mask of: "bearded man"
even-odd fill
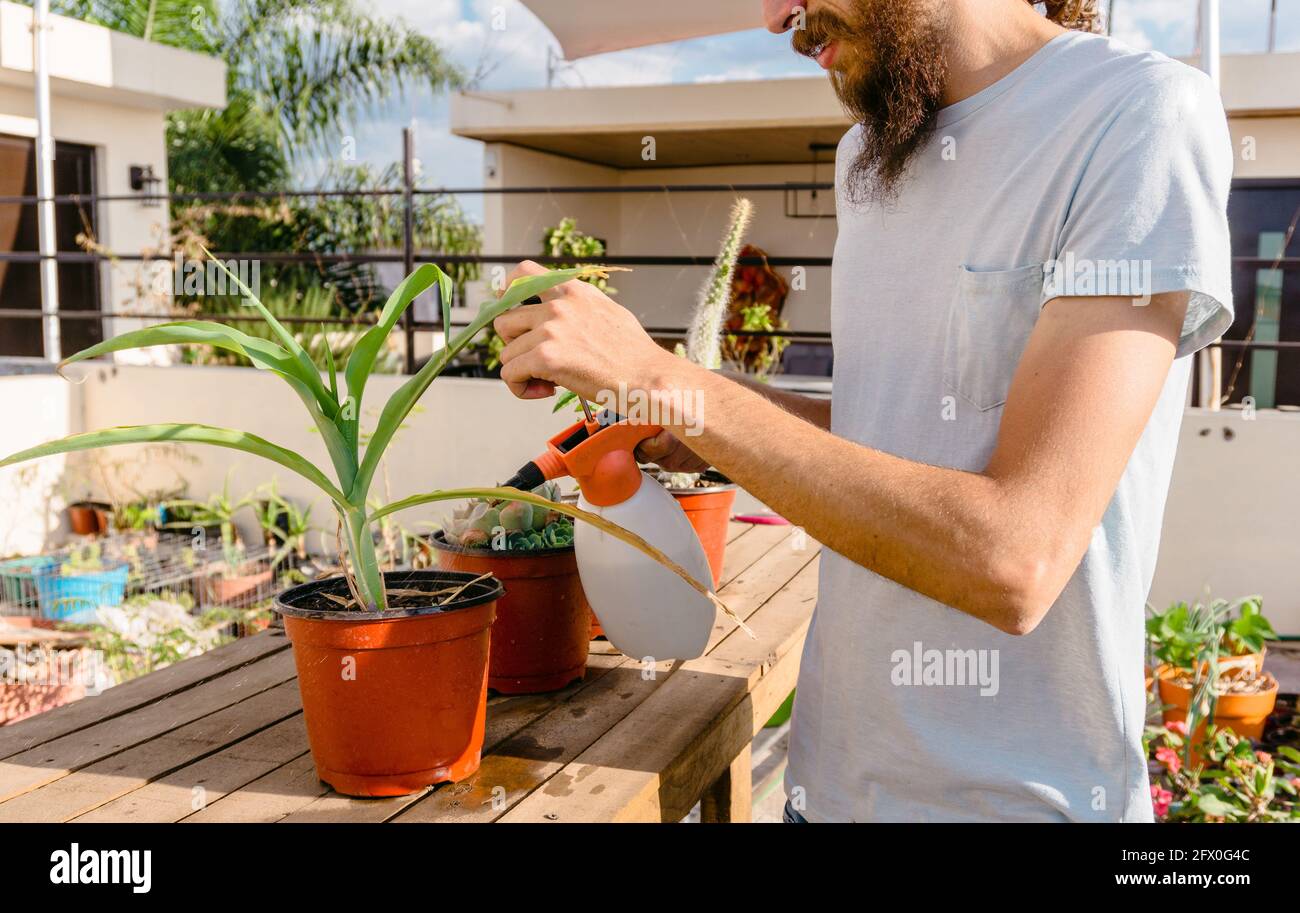
[[[1222,104],[1210,79],[1188,66],[1096,34],[1096,0],[763,0],[770,30],[793,31],[793,48],[820,61],[855,124],[839,145],[837,168],[838,235],[832,277],[833,405],[703,370],[659,348],[628,312],[587,284],[571,283],[495,321],[505,342],[502,376],[520,397],[548,396],[559,384],[589,398],[624,383],[646,391],[697,390],[708,408],[698,437],[673,426],[641,448],[640,456],[686,472],[713,465],[823,544],[818,603],[803,651],[786,780],[788,821],[1001,820],[1148,821],[1153,816],[1142,745],[1144,612],[1194,354],[1231,323],[1230,253],[1225,209],[1234,159]]]

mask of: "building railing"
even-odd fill
[[[665,255],[546,256],[535,253],[462,254],[423,250],[416,248],[412,206],[416,198],[476,195],[557,195],[743,193],[833,192],[833,183],[813,181],[607,185],[545,185],[514,187],[416,187],[409,132],[404,131],[405,156],[402,187],[355,190],[327,189],[150,194],[57,194],[49,198],[34,196],[0,196],[0,205],[34,205],[48,199],[57,204],[97,207],[106,203],[169,204],[189,202],[239,202],[300,199],[401,197],[404,203],[400,249],[360,252],[243,251],[213,253],[214,258],[252,260],[268,263],[333,265],[402,264],[408,274],[418,262],[452,265],[506,265],[529,259],[544,264],[599,264],[634,267],[703,267],[712,264],[715,254]],[[57,263],[171,262],[172,252],[111,252],[100,250],[61,250],[47,256],[35,251],[0,252],[0,263],[38,263],[51,258]],[[179,312],[60,308],[52,318],[60,322],[109,319],[174,320]],[[442,326],[442,319],[418,320],[409,308],[403,322],[407,373],[415,371],[415,333],[442,332],[468,324],[454,321],[451,328]],[[278,316],[279,321],[292,325],[366,326],[375,323],[376,312],[324,317]],[[740,258],[740,264],[780,267],[830,268],[832,257],[774,256]],[[1300,272],[1300,256],[1269,257],[1233,256],[1234,267]],[[778,337],[798,342],[830,343],[830,332],[778,329],[733,332],[740,337]],[[1298,341],[1261,341],[1249,337],[1243,340],[1219,339],[1212,347],[1237,350],[1300,351]],[[50,316],[37,309],[0,308],[0,320],[39,319]],[[247,312],[206,313],[205,318],[229,322],[257,322],[261,318]],[[647,326],[647,333],[662,339],[684,338],[686,326]]]

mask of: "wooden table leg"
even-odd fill
[[[751,746],[747,744],[725,772],[710,786],[701,798],[701,823],[749,822],[752,818],[752,773]]]

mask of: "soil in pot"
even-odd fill
[[[1248,687],[1252,690],[1244,690],[1242,685],[1231,684],[1231,676],[1221,676],[1231,690],[1219,695],[1216,702],[1213,721],[1216,726],[1230,728],[1240,737],[1257,740],[1262,736],[1265,722],[1273,710],[1279,691],[1278,681],[1270,674],[1264,673],[1259,676],[1249,675],[1257,683]],[[1162,712],[1164,723],[1185,721],[1193,692],[1192,686],[1186,673],[1165,666],[1157,670],[1159,699],[1170,707]],[[1204,723],[1193,738],[1198,741],[1204,736]]]
[[[461,780],[478,770],[484,734],[488,677],[489,633],[503,586],[495,579],[443,571],[415,571],[384,574],[385,585],[403,594],[390,597],[391,608],[383,613],[341,609],[329,596],[349,597],[344,578],[335,577],[294,587],[274,600],[293,647],[309,741],[318,776],[340,793],[352,796],[404,796],[438,782]]]
[[[709,487],[690,489],[669,489],[687,515],[703,546],[708,559],[715,587],[719,584],[723,568],[729,521],[736,496],[736,488],[731,485],[714,485]]]
[[[504,694],[542,693],[557,690],[585,677],[592,615],[579,579],[574,548],[509,552],[475,548],[462,548],[448,544],[442,532],[430,538],[440,568],[478,575],[488,573],[502,582],[504,589],[491,630],[491,651],[489,663],[489,688]]]

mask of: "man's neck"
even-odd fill
[[[949,31],[952,37],[949,59],[948,82],[942,99],[946,107],[976,94],[1011,73],[1051,40],[1066,30],[1048,20],[1023,0],[948,0],[950,7]]]

